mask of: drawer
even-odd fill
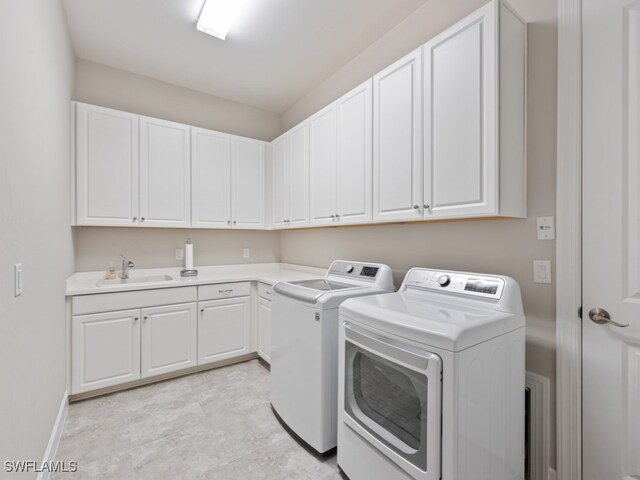
[[[266,300],[271,301],[273,296],[273,288],[271,285],[259,282],[258,285],[258,296]]]
[[[235,282],[233,283],[227,283],[210,285],[206,285],[198,287],[198,300],[201,301],[212,300],[224,298],[229,298],[246,296],[250,296],[250,282]]]
[[[149,307],[194,302],[197,300],[197,287],[183,287],[145,290],[97,294],[78,296],[73,297],[72,302],[72,312],[74,316],[87,314]]]

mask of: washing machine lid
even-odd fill
[[[435,294],[419,295],[405,291],[403,292],[383,294],[347,300],[340,307],[340,316],[347,321],[351,320],[359,323],[408,340],[454,352],[460,351],[516,329],[524,327],[526,321],[522,315],[481,308],[443,300]]]
[[[277,283],[274,287],[274,292],[278,295],[311,304],[319,308],[327,309],[336,308],[345,300],[349,298],[394,291],[392,272],[387,265],[380,264],[335,260],[323,278],[318,279],[284,282]]]

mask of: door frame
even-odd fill
[[[578,313],[582,303],[582,227],[581,223],[582,203],[582,0],[559,0],[558,21],[557,156],[557,185],[556,299],[556,404],[557,478],[565,480],[580,480],[582,476],[582,330],[581,319]]]

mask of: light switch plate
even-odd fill
[[[184,258],[184,249],[176,249],[175,252],[175,259],[178,260],[183,260]]]
[[[552,282],[551,262],[549,261],[534,260],[534,283],[551,284]]]
[[[23,292],[24,285],[23,284],[23,267],[21,263],[19,263],[14,265],[14,296],[16,297],[20,296]]]
[[[555,222],[553,216],[546,217],[537,217],[537,236],[538,240],[550,240],[555,239]]]
[[[248,248],[244,248],[243,251],[243,258],[249,258],[250,256],[250,249]]]

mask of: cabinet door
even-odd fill
[[[90,105],[76,104],[76,157],[77,225],[134,226],[138,223],[138,116],[132,114]]]
[[[309,225],[309,121],[306,120],[288,132],[288,136],[289,140],[288,187],[290,193],[289,200],[289,212],[287,226],[292,227],[299,227]]]
[[[140,220],[142,226],[171,227],[181,228],[190,226],[191,195],[190,190],[190,126],[146,117],[140,117]]]
[[[198,329],[198,364],[200,365],[235,357],[251,353],[251,297],[239,297],[235,298],[199,302]]]
[[[192,194],[192,226],[199,228],[231,228],[231,135],[197,128],[192,128],[192,156],[191,160],[192,176],[191,182]]]
[[[174,305],[142,309],[141,360],[141,373],[143,378],[192,367],[197,364],[197,319],[195,302],[186,304]]]
[[[270,364],[271,338],[271,326],[272,306],[271,302],[259,297],[258,302],[257,316],[258,336],[258,355]]]
[[[372,107],[373,100],[372,91],[372,79],[364,83],[341,98],[336,102],[337,117],[337,219],[340,224],[368,223],[372,221],[372,170],[373,166],[372,149],[373,118]]]
[[[497,213],[496,177],[498,160],[496,146],[497,133],[496,100],[497,84],[495,3],[490,3],[432,40],[424,46],[425,149],[424,186],[425,218],[460,216]]]
[[[264,191],[265,179],[265,149],[264,142],[242,137],[232,137],[232,220],[233,227],[257,229],[264,228],[265,224]]]
[[[373,196],[375,221],[415,220],[422,219],[423,180],[422,175],[422,128],[421,124],[422,106],[422,80],[421,49],[417,49],[373,77],[374,99],[374,133],[373,139],[374,177]]]
[[[314,115],[310,119],[310,225],[320,225],[335,224],[337,211],[336,198],[337,157],[336,144],[336,107],[335,102]]]
[[[72,354],[72,382],[71,393],[75,394],[136,380],[140,378],[140,312],[138,309],[88,315],[74,316],[72,320]]]
[[[272,141],[270,146],[271,156],[270,160],[271,166],[271,226],[274,228],[285,228],[287,223],[289,195],[288,182],[288,134],[285,134],[280,137]]]

